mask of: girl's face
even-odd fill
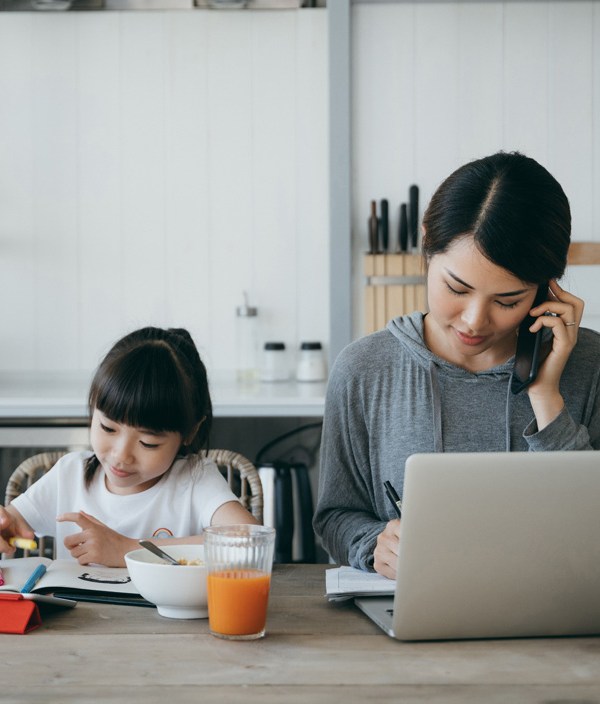
[[[436,355],[470,371],[481,371],[503,363],[515,352],[517,328],[532,306],[537,288],[534,284],[525,283],[506,270],[492,263],[478,251],[471,236],[466,236],[455,241],[445,253],[434,255],[429,262],[428,275],[428,299],[430,311],[425,318],[425,342]]]
[[[182,443],[182,435],[177,432],[163,432],[159,433],[114,422],[95,408],[91,421],[90,440],[92,448],[104,470],[107,489],[113,493],[121,495],[139,493],[153,486],[171,466]]]

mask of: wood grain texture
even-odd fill
[[[600,242],[573,242],[570,246],[568,256],[568,265],[596,265],[600,264]]]
[[[397,253],[389,254],[364,255],[364,273],[367,278],[364,291],[365,321],[364,333],[368,334],[383,329],[392,318],[418,311],[426,312],[426,285],[418,283],[394,283],[392,279],[388,282],[378,281],[374,283],[369,283],[369,277],[425,277],[423,257],[417,253]]]
[[[535,704],[550,701],[596,701],[600,688],[600,638],[561,638],[415,643],[401,643],[385,635],[350,603],[330,604],[324,596],[326,565],[275,565],[265,639],[249,643],[229,642],[211,637],[206,620],[179,621],[162,618],[152,609],[81,603],[73,610],[46,616],[42,627],[22,638],[0,635],[3,656],[0,667],[4,704],[20,702],[90,702],[127,701],[131,702],[200,701],[217,702],[335,702],[392,701],[461,704],[473,702]]]

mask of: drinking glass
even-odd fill
[[[274,528],[258,525],[211,526],[204,530],[205,559],[208,572],[207,583],[210,633],[218,637],[233,640],[253,640],[264,636],[273,559],[275,532]]]

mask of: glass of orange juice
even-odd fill
[[[205,560],[208,572],[207,582],[209,621],[210,632],[217,637],[234,640],[251,640],[263,637],[265,633],[268,599],[270,587],[275,537],[275,530],[264,525],[242,525],[215,526],[204,529]]]

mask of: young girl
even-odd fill
[[[322,441],[319,499],[314,522],[316,533],[337,562],[395,577],[401,527],[383,487],[387,479],[402,494],[405,460],[417,452],[547,451],[600,449],[600,334],[581,327],[584,302],[557,283],[566,268],[571,229],[570,206],[561,185],[540,163],[519,153],[500,153],[466,164],[449,176],[436,191],[423,219],[423,250],[427,267],[428,313],[419,312],[394,319],[384,329],[351,344],[339,355],[329,378]],[[510,392],[519,325],[529,312],[534,319],[530,332],[541,330],[550,349],[534,382],[518,395]],[[533,303],[539,288],[546,294],[542,305]]]
[[[210,525],[258,522],[241,505],[214,463],[196,454],[207,446],[212,419],[212,408],[205,367],[187,330],[147,327],[129,334],[116,343],[101,363],[92,382],[89,397],[91,418],[90,441],[92,452],[68,453],[49,471],[7,507],[0,507],[0,551],[10,554],[15,550],[7,542],[12,535],[33,538],[34,534],[55,536],[58,558],[73,557],[81,564],[95,563],[110,566],[124,566],[124,554],[138,547],[138,539],[151,538],[158,544],[201,542],[203,527]]]

